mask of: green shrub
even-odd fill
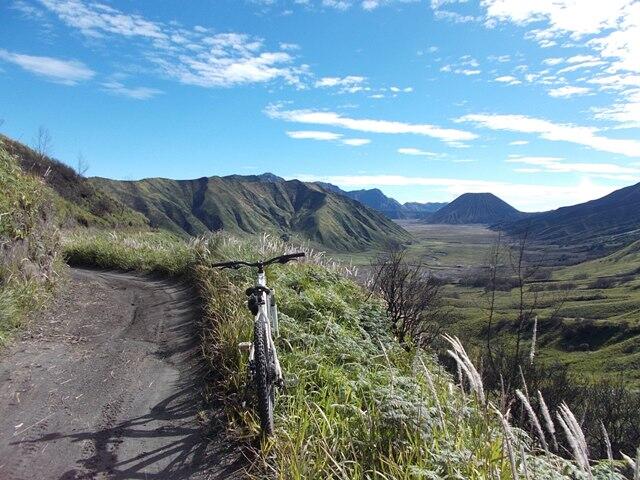
[[[53,194],[40,180],[23,172],[13,157],[6,152],[0,142],[0,231],[0,344],[4,343],[12,331],[21,325],[27,312],[42,305],[48,297],[56,282],[61,266],[59,258],[59,238],[52,204]]]

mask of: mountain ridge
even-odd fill
[[[438,210],[447,204],[446,202],[428,202],[424,203],[416,202],[407,202],[403,204],[391,197],[386,196],[379,188],[366,189],[346,191],[335,185],[325,182],[314,182],[329,191],[343,195],[358,201],[363,204],[380,212],[392,219],[402,219],[423,218]]]
[[[388,243],[402,243],[410,240],[409,234],[382,214],[347,197],[330,192],[318,185],[297,180],[285,180],[270,174],[248,176],[235,175],[203,177],[191,180],[176,180],[156,178],[131,181],[124,181],[95,177],[91,179],[92,183],[120,201],[149,218],[152,226],[166,229],[180,234],[198,235],[221,229],[240,234],[255,234],[270,232],[287,238],[291,236],[310,241],[336,251],[358,251]]]
[[[640,239],[640,182],[617,190],[603,197],[579,204],[562,207],[551,211],[532,214],[525,218],[494,225],[514,237],[526,233],[536,240],[544,243],[560,245],[585,245],[590,244],[592,248],[610,250]]]

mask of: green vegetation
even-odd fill
[[[21,325],[27,312],[42,305],[49,295],[56,282],[61,264],[59,260],[59,240],[54,213],[51,204],[55,195],[37,178],[23,173],[15,159],[7,153],[0,140],[0,231],[0,345],[4,344],[9,335]]]
[[[307,262],[271,268],[268,273],[270,285],[275,287],[280,308],[282,337],[278,339],[278,350],[290,386],[277,398],[277,436],[261,445],[262,468],[255,475],[268,474],[282,479],[357,478],[402,479],[435,478],[484,479],[488,478],[623,479],[612,470],[612,463],[576,464],[545,451],[534,438],[504,422],[490,404],[486,404],[471,365],[462,391],[426,351],[402,349],[389,334],[384,306],[323,257],[309,252]],[[234,258],[253,259],[279,254],[291,247],[265,236],[258,244],[220,235],[187,243],[154,234],[136,237],[133,248],[125,235],[99,236],[75,237],[66,245],[67,256],[83,264],[100,259],[100,265],[157,271],[165,260],[179,258],[164,271],[188,275],[197,284],[205,302],[206,320],[203,325],[204,353],[217,377],[215,390],[226,401],[230,430],[239,438],[254,437],[259,425],[251,410],[242,407],[246,378],[246,360],[236,344],[251,337],[251,317],[244,304],[244,289],[254,281],[250,271],[219,271],[208,266],[214,261]],[[463,349],[457,354],[466,359]]]
[[[0,135],[0,143],[7,155],[12,156],[25,173],[42,179],[43,183],[56,193],[50,197],[54,205],[57,221],[61,227],[68,228],[78,227],[121,228],[143,229],[148,227],[148,221],[144,216],[112,198],[107,194],[92,186],[90,182],[67,165],[38,152],[20,143]]]
[[[255,235],[267,232],[277,236],[311,242],[324,248],[336,251],[359,251],[380,246],[389,241],[404,242],[409,240],[408,234],[400,227],[379,213],[339,194],[330,192],[313,183],[306,183],[296,180],[288,181],[266,174],[261,176],[206,177],[194,180],[174,180],[158,178],[128,182],[97,178],[91,180],[92,184],[148,217],[152,226],[169,230],[177,234],[197,236],[222,229],[230,233],[242,235]]]
[[[410,260],[422,263],[432,270],[453,277],[459,276],[469,269],[483,265],[497,237],[497,233],[481,225],[430,225],[417,220],[397,220],[396,222],[411,234],[412,242],[407,247],[407,255]],[[369,266],[371,262],[381,251],[373,249],[365,252],[352,254],[348,253],[333,255],[344,262],[360,266]]]
[[[102,268],[112,268],[128,271],[134,270],[173,276],[186,275],[195,262],[195,253],[191,245],[181,238],[167,232],[133,232],[101,231],[87,232],[77,231],[68,235],[64,239],[64,255],[67,262],[77,266],[92,266]]]

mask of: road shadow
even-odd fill
[[[211,380],[211,371],[205,364],[201,354],[199,328],[202,317],[202,307],[193,288],[185,283],[174,283],[153,279],[161,289],[169,289],[171,295],[162,298],[152,296],[140,300],[140,309],[145,312],[134,318],[123,334],[126,338],[140,338],[150,326],[160,324],[159,315],[163,315],[163,328],[157,339],[157,350],[151,354],[175,368],[179,373],[174,385],[166,390],[171,393],[152,406],[146,414],[123,418],[127,412],[120,412],[111,419],[84,431],[45,433],[37,437],[13,443],[15,445],[42,444],[61,441],[76,445],[73,450],[79,452],[74,466],[59,476],[57,480],[74,480],[100,478],[121,479],[177,480],[188,479],[245,479],[245,468],[251,455],[251,447],[241,445],[226,436],[224,414],[220,405],[205,405],[202,392],[205,384]],[[200,419],[202,410],[214,419],[206,422]],[[102,271],[102,275],[123,277]]]

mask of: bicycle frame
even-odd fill
[[[259,310],[254,319],[254,328],[264,328],[266,332],[265,336],[267,340],[269,348],[273,354],[275,366],[275,376],[276,383],[282,382],[283,378],[282,372],[273,339],[272,330],[278,334],[278,330],[277,307],[271,298],[272,294],[269,295],[262,291],[260,294]],[[257,286],[266,287],[266,274],[263,272],[258,272]],[[249,352],[249,361],[253,363],[254,357],[254,346],[252,342]]]

